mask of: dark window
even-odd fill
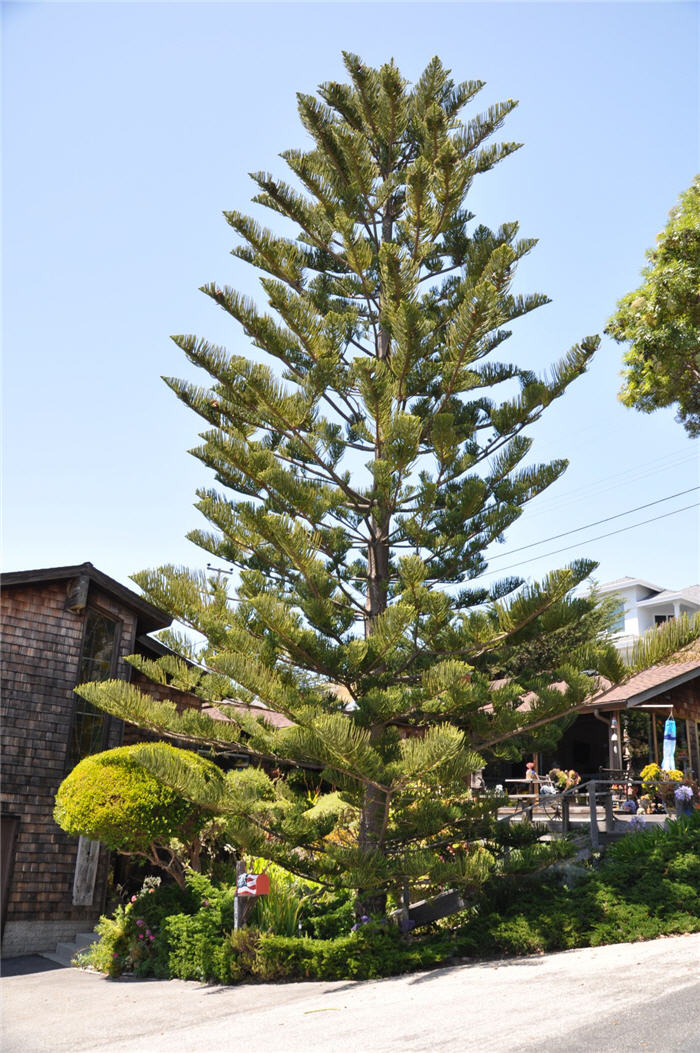
[[[108,679],[113,673],[115,649],[117,634],[117,623],[92,609],[87,609],[86,622],[77,683]],[[68,756],[68,767],[72,768],[81,758],[103,749],[106,727],[106,714],[84,699],[77,697]]]

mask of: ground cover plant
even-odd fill
[[[352,894],[311,896],[298,916],[304,935],[289,935],[265,926],[264,916],[240,931],[233,932],[233,887],[215,887],[205,876],[189,875],[186,890],[147,887],[111,919],[101,919],[99,930],[102,939],[81,961],[116,976],[126,969],[144,975],[229,983],[313,979],[370,979],[444,964],[463,957],[525,954],[656,938],[662,935],[700,931],[700,811],[693,816],[667,822],[665,829],[657,826],[627,836],[607,849],[604,858],[596,866],[554,866],[538,876],[521,874],[485,884],[478,902],[470,909],[425,931],[406,934],[387,920],[352,926]],[[289,888],[298,893],[293,874],[285,876]]]
[[[581,339],[542,376],[519,358],[497,359],[517,320],[548,303],[546,295],[514,291],[516,268],[536,244],[511,219],[492,230],[476,220],[468,205],[472,183],[518,149],[519,143],[490,141],[516,105],[512,98],[465,117],[483,82],[455,82],[436,57],[411,86],[392,62],[375,69],[346,53],[347,83],[325,83],[316,96],[299,95],[299,112],[308,145],[284,152],[290,182],[256,172],[256,217],[228,211],[238,263],[257,269],[266,309],[227,286],[210,282],[202,291],[241,327],[254,347],[247,358],[192,336],[174,337],[179,349],[205,374],[205,387],[169,378],[174,393],[201,418],[204,429],[195,455],[214,473],[219,487],[200,489],[197,506],[208,525],[190,536],[218,566],[210,574],[168,566],[134,576],[148,598],[206,641],[200,648],[180,633],[164,637],[175,656],[131,660],[144,675],[219,703],[229,723],[158,701],[121,680],[81,686],[79,693],[98,707],[160,735],[246,754],[266,767],[204,779],[183,752],[166,757],[144,744],[133,754],[144,767],[183,796],[228,818],[232,841],[248,854],[262,854],[307,879],[357,892],[356,917],[386,914],[387,897],[451,886],[472,897],[491,871],[479,846],[498,802],[469,794],[469,776],[490,757],[514,758],[557,735],[556,723],[596,689],[591,667],[616,680],[623,672],[615,650],[598,642],[610,614],[593,596],[573,596],[594,565],[581,559],[528,586],[517,576],[484,585],[487,549],[566,468],[566,460],[536,463],[528,430],[587,368],[598,338]],[[257,709],[226,708],[227,699],[264,705],[291,720],[292,727],[273,727]],[[320,795],[311,800],[288,776],[297,766],[316,773]],[[526,857],[537,868],[560,850],[542,843]]]
[[[520,881],[514,894],[495,884],[489,889],[480,912],[468,927],[469,938],[502,952],[520,954],[648,939],[675,933],[700,931],[700,811],[690,817],[667,821],[664,827],[654,826],[623,838],[609,847],[600,865],[583,874],[572,872],[575,884],[567,885],[566,872],[553,872],[541,881]]]

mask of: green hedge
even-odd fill
[[[327,940],[279,936],[248,928],[221,936],[213,919],[204,920],[199,916],[178,915],[168,919],[165,929],[169,950],[168,958],[169,974],[177,978],[230,984],[244,981],[273,982],[307,980],[362,980],[379,978],[431,967],[445,961],[453,952],[453,942],[448,935],[406,943],[395,928],[378,932],[373,926],[365,926],[359,933]]]
[[[257,979],[268,982],[305,979],[322,980],[362,980],[378,978],[417,969],[427,964],[418,946],[411,947],[401,940],[396,930],[388,931],[367,931],[366,925],[356,934],[325,940],[308,938],[296,939],[265,934],[260,937],[252,973]]]

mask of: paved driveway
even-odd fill
[[[60,968],[3,976],[3,1053],[234,1053],[460,1053],[530,1053],[561,1049],[569,1053],[698,1053],[700,1049],[700,933],[644,943],[618,945],[515,960],[474,963],[375,982],[304,983],[223,988],[182,981],[108,980],[95,974]]]

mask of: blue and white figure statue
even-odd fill
[[[665,722],[664,730],[663,749],[662,770],[669,771],[674,769],[674,760],[676,741],[676,725],[672,715]]]

